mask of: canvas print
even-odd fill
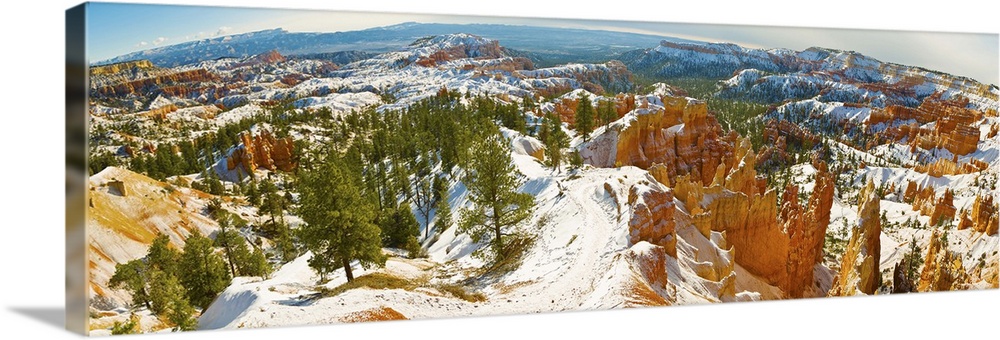
[[[86,284],[89,335],[108,335],[496,315],[998,288],[998,174],[1000,167],[996,35],[623,22],[89,3],[85,5],[87,85]],[[962,54],[935,46],[963,44]]]

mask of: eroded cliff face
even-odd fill
[[[704,185],[710,185],[724,157],[731,154],[734,136],[727,140],[720,139],[722,129],[713,116],[708,115],[706,103],[688,98],[663,96],[663,110],[636,110],[635,120],[619,132],[614,166],[631,165],[646,169],[658,163],[663,166],[667,178],[674,178],[681,175],[690,174]],[[670,185],[674,183],[664,183]]]
[[[724,232],[727,244],[733,247],[735,261],[749,272],[782,289],[788,297],[802,297],[806,289],[813,283],[813,267],[820,261],[833,199],[834,182],[832,174],[828,173],[825,163],[817,162],[816,186],[807,204],[803,207],[798,200],[799,187],[793,185],[786,187],[779,202],[777,189],[766,190],[766,183],[754,172],[755,158],[747,143],[741,142],[736,148],[738,163],[727,176],[725,170],[728,160],[721,163],[711,186],[706,187],[688,175],[677,178],[674,190],[677,197],[689,212],[694,226],[706,237],[713,231]]]
[[[881,224],[879,213],[880,209],[880,198],[877,194],[873,182],[869,181],[865,187],[861,189],[858,197],[861,203],[858,208],[859,224],[853,228],[850,240],[842,259],[840,270],[828,295],[833,296],[873,295],[879,287],[881,279],[879,269],[881,245],[880,246]]]
[[[972,229],[977,232],[984,233],[988,235],[996,235],[998,232],[998,226],[1000,226],[1000,218],[998,218],[998,208],[993,201],[993,196],[989,195],[983,196],[976,196],[970,210],[963,210],[957,227],[959,230]]]
[[[162,87],[181,83],[202,82],[207,82],[219,80],[218,76],[204,69],[195,69],[191,70],[161,74],[137,80],[129,80],[114,84],[100,86],[93,89],[95,95],[102,97],[124,97],[129,95],[147,93],[155,93],[157,89]]]
[[[779,190],[768,189],[766,178],[758,175],[755,169],[758,156],[754,153],[750,141],[735,134],[721,135],[722,128],[707,111],[704,103],[696,100],[666,95],[661,97],[663,106],[641,105],[622,124],[604,133],[613,135],[595,138],[594,145],[606,145],[605,139],[614,140],[615,151],[606,153],[593,152],[589,155],[608,155],[613,158],[615,166],[634,166],[646,169],[657,181],[672,188],[673,194],[690,216],[690,222],[703,237],[711,238],[713,232],[723,233],[726,244],[732,248],[735,262],[751,273],[780,288],[788,297],[801,297],[813,282],[813,267],[820,261],[833,199],[833,176],[822,161],[815,162],[817,184],[807,204],[803,205],[798,202],[798,187],[792,186],[785,189],[779,201]],[[786,129],[774,132],[811,140],[809,136]],[[708,275],[716,281],[727,275]],[[602,166],[612,166],[598,161],[591,164]]]
[[[955,218],[956,212],[953,193],[950,189],[946,189],[944,193],[940,197],[936,197],[934,188],[931,186],[920,188],[914,181],[909,181],[904,192],[904,201],[911,202],[913,211],[919,211],[922,215],[930,217],[930,224],[936,225],[944,221],[949,221]]]
[[[961,289],[962,285],[968,282],[968,276],[963,266],[961,256],[954,252],[948,251],[942,241],[942,234],[936,230],[932,234],[918,284],[917,291],[921,292],[936,291],[945,291]]]
[[[628,203],[632,208],[632,215],[629,221],[629,243],[634,244],[644,241],[663,247],[667,254],[676,257],[676,236],[674,216],[675,211],[674,198],[672,191],[654,182],[651,186],[634,186],[629,189]]]
[[[97,76],[113,74],[134,70],[152,69],[155,66],[148,60],[135,60],[131,61],[90,67],[90,76]]]
[[[785,137],[786,140],[802,143],[807,142],[815,144],[819,143],[821,138],[808,130],[802,128],[794,123],[786,120],[770,119],[765,124],[763,135],[764,140],[772,142],[776,142],[779,137]]]
[[[960,164],[952,160],[940,158],[933,163],[919,164],[913,167],[914,171],[927,174],[936,177],[942,177],[948,175],[955,175],[976,173],[985,170],[988,166],[988,164],[977,159],[971,159],[966,162]],[[915,148],[911,148],[911,152],[915,151]]]
[[[826,165],[823,161],[814,162],[814,166],[817,170],[814,188],[805,207],[799,207],[797,198],[798,194],[798,188],[794,186],[794,190],[786,190],[783,200],[780,218],[784,223],[790,242],[787,264],[788,276],[784,290],[791,297],[803,297],[804,290],[812,285],[814,277],[813,270],[816,264],[822,262],[825,238],[830,219],[835,187],[835,182],[833,174],[829,173]]]
[[[485,39],[469,35],[467,39],[474,39],[476,43],[470,43],[454,44],[434,51],[428,55],[417,59],[415,63],[420,66],[429,67],[452,60],[467,58],[495,59],[507,56],[504,48],[500,46],[499,41],[495,40]],[[428,42],[433,43],[438,39],[432,39]]]
[[[887,128],[881,135],[897,141],[907,138],[912,149],[917,147],[927,150],[938,148],[946,149],[957,155],[968,155],[977,149],[980,137],[980,129],[974,124],[983,117],[984,113],[979,111],[967,108],[968,99],[961,97],[950,100],[941,100],[941,94],[937,93],[924,99],[920,106],[916,108],[893,105],[888,106],[883,110],[874,110],[868,120],[868,126],[872,127],[896,121],[914,120],[920,124],[934,123],[932,127],[915,124],[904,125]]]
[[[268,130],[262,130],[257,136],[246,132],[240,134],[241,146],[233,151],[227,158],[227,169],[232,170],[240,166],[249,173],[253,173],[256,169],[261,168],[269,170],[293,171],[297,165],[293,160],[294,146],[291,137],[281,138],[275,138]]]

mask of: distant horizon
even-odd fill
[[[279,29],[292,33],[329,33],[359,31],[408,23],[473,25],[479,24],[571,29],[629,33],[661,38],[675,38],[710,43],[733,43],[746,48],[803,50],[812,47],[855,52],[886,62],[929,69],[994,85],[1000,84],[1000,35],[988,33],[956,33],[814,28],[618,21],[414,14],[222,7],[102,3],[90,3],[87,47],[89,63],[104,62],[127,54],[209,39]],[[960,47],[973,53],[947,53]]]

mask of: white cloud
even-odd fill
[[[153,46],[154,45],[159,45],[163,43],[169,39],[164,37],[163,37],[159,37],[152,41]]]
[[[135,47],[143,47],[149,44],[145,41],[140,41],[139,43],[135,44]]]
[[[215,34],[215,36],[218,36],[225,35],[232,31],[233,29],[232,27],[224,26],[220,27],[219,28]]]

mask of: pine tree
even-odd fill
[[[435,215],[436,219],[435,224],[436,233],[440,233],[447,229],[452,223],[452,216],[451,209],[449,201],[447,194],[441,198],[437,203]]]
[[[196,230],[187,240],[180,261],[180,265],[183,269],[178,277],[187,291],[188,300],[194,305],[203,309],[207,308],[219,293],[225,289],[230,283],[230,277],[224,261],[213,251],[211,239],[203,236]]]
[[[593,129],[595,112],[590,99],[588,95],[585,92],[579,99],[575,119],[575,123],[577,132],[582,135],[585,142],[589,140],[589,135]]]
[[[259,192],[257,188],[256,181],[250,181],[246,187],[246,193],[247,199],[249,203],[255,206],[259,206],[261,198]]]
[[[135,314],[133,312],[130,316],[128,321],[123,323],[118,321],[114,322],[111,332],[112,335],[137,334],[140,328],[139,321],[139,317]]]
[[[173,326],[174,331],[182,330],[183,331],[196,329],[197,323],[193,316],[195,311],[185,295],[185,289],[174,275],[158,271],[153,271],[151,278],[151,293],[156,309],[154,312],[158,315],[166,316],[166,318]]]
[[[276,218],[283,219],[283,213],[282,208],[283,204],[282,200],[285,198],[278,194],[278,187],[269,179],[265,179],[260,181],[258,189],[260,191],[261,199],[261,205],[259,210],[269,215],[271,224],[276,224],[278,220]]]
[[[544,134],[540,134],[542,141],[546,148],[545,153],[553,169],[561,172],[560,166],[562,162],[562,149],[569,146],[569,137],[562,128],[562,123],[558,114],[554,113],[548,113],[545,117],[542,125]]]
[[[506,140],[497,132],[475,144],[465,180],[473,207],[461,213],[459,232],[470,236],[474,242],[489,240],[490,245],[482,255],[500,260],[504,255],[504,240],[510,228],[530,217],[534,204],[534,197],[529,194],[517,192],[518,188],[522,183],[507,146]]]
[[[919,269],[923,262],[923,259],[921,254],[921,250],[917,243],[916,237],[912,236],[909,245],[909,252],[903,257],[906,262],[906,268],[907,278],[913,281],[910,286],[915,287],[917,286],[915,281],[919,279]]]
[[[272,271],[272,267],[265,254],[260,248],[255,248],[250,256],[247,271],[244,275],[252,276],[256,276],[264,278],[268,278]]]
[[[149,290],[147,286],[149,271],[147,264],[141,259],[137,259],[121,264],[117,264],[115,268],[115,272],[110,279],[108,286],[111,288],[128,290],[132,297],[132,308],[138,308],[143,306],[152,310],[152,303],[150,299]]]
[[[396,248],[405,248],[419,233],[419,225],[412,211],[408,202],[404,202],[399,207],[385,210],[380,219],[381,232],[384,246]]]
[[[186,299],[184,287],[179,282],[176,276],[159,270],[151,270],[149,277],[149,287],[151,306],[150,310],[153,314],[164,316],[170,312],[174,303],[180,299]]]
[[[618,119],[618,115],[615,102],[613,98],[601,102],[603,109],[604,110],[600,110],[599,114],[600,120],[604,123],[602,124],[606,126]]]
[[[229,267],[231,276],[249,275],[251,265],[250,260],[251,253],[247,247],[245,239],[239,233],[232,225],[232,217],[227,213],[221,213],[217,218],[220,229],[214,241],[214,246],[222,248],[225,259]]]
[[[299,188],[301,205],[299,212],[305,224],[301,229],[302,238],[307,248],[313,252],[313,259],[308,264],[322,276],[334,269],[343,267],[348,281],[354,280],[350,262],[357,259],[363,268],[369,268],[373,266],[384,266],[385,258],[381,249],[381,232],[373,222],[375,215],[371,201],[362,197],[360,180],[352,173],[341,168],[339,156],[331,155],[315,169],[308,170],[302,174]]]
[[[434,206],[434,200],[435,193],[433,189],[434,181],[437,177],[433,175],[430,162],[431,154],[427,153],[415,161],[413,169],[413,202],[417,211],[423,219],[425,229],[424,238],[428,238],[430,226],[429,221],[430,214]]]

